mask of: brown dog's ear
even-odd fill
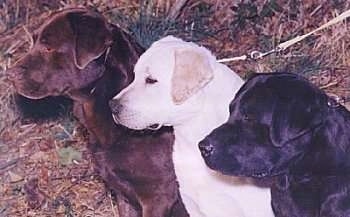
[[[213,70],[209,62],[208,57],[198,51],[194,49],[186,49],[182,50],[175,50],[175,65],[172,80],[172,86],[171,93],[174,104],[180,104],[196,93],[202,88],[210,81],[213,79]]]
[[[105,19],[100,15],[91,11],[84,11],[86,12],[75,13],[71,13],[67,15],[69,21],[75,38],[74,56],[74,60],[76,65],[79,69],[83,69],[88,63],[102,55],[110,45],[112,42],[112,34]]]

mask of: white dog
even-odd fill
[[[175,141],[173,155],[173,160],[182,198],[191,217],[269,217],[273,216],[270,200],[270,192],[268,188],[262,188],[252,185],[239,183],[239,179],[221,175],[210,170],[206,166],[202,158],[197,144],[215,128],[224,123],[229,118],[229,103],[243,83],[240,77],[224,65],[216,62],[216,58],[208,50],[193,43],[183,41],[172,36],[168,36],[154,43],[140,58],[135,66],[135,80],[125,89],[113,99],[111,103],[115,121],[132,129],[142,129],[149,128],[156,129],[163,125],[168,126],[173,126],[175,134]]]

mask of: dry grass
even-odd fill
[[[86,148],[86,132],[69,114],[57,120],[34,123],[19,117],[13,98],[14,91],[5,76],[5,70],[27,51],[31,45],[31,32],[54,10],[65,7],[82,6],[97,8],[111,20],[134,34],[146,46],[163,35],[171,33],[197,42],[210,48],[219,58],[237,56],[248,53],[254,50],[267,51],[275,47],[279,43],[312,30],[346,9],[350,9],[349,1],[306,0],[301,4],[294,0],[250,1],[214,0],[199,1],[189,0],[180,14],[175,3],[179,4],[183,1],[158,0],[149,6],[143,18],[139,16],[139,2],[123,0],[92,0],[88,1],[76,0],[57,1],[41,0],[22,1],[16,0],[0,1],[0,140],[0,216],[117,216],[112,197],[92,168],[91,158]],[[230,63],[229,66],[244,77],[253,72],[289,71],[302,74],[329,93],[342,97],[349,97],[350,73],[350,25],[346,22],[342,22],[307,39],[284,52],[256,61],[251,60]],[[82,154],[82,159],[67,166],[61,164],[58,152],[63,147],[72,147]],[[39,199],[32,204],[25,193],[30,190],[35,191]],[[145,31],[140,31],[142,27]]]

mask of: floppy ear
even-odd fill
[[[209,62],[208,58],[197,50],[193,49],[186,49],[182,50],[175,50],[175,63],[173,75],[172,80],[172,86],[171,93],[174,104],[181,104],[194,94],[198,92],[202,88],[213,78],[213,70]]]
[[[73,51],[75,64],[79,69],[83,69],[88,63],[102,55],[110,45],[112,42],[112,36],[111,32],[108,28],[107,24],[104,18],[100,15],[96,13],[89,11],[84,12],[76,13],[71,13],[67,15],[72,28],[75,40],[75,46]]]
[[[282,99],[277,100],[274,111],[272,115],[272,119],[270,131],[270,135],[273,145],[277,147],[281,147],[292,140],[297,139],[297,138],[313,131],[316,127],[320,126],[322,122],[320,116],[320,110],[315,107],[310,101],[306,101],[301,98],[301,99],[286,100]]]
[[[276,178],[275,183],[274,183],[276,187],[280,190],[287,190],[290,186],[290,178],[287,174],[283,174],[285,175],[281,175],[274,178]]]

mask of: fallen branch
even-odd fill
[[[188,1],[189,0],[176,0],[176,1],[172,7],[171,8],[169,13],[167,17],[167,20],[175,20],[179,15],[181,11],[181,10]]]

